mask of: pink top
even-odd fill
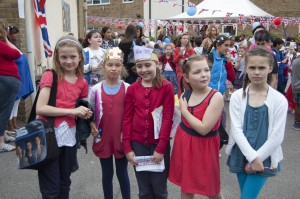
[[[58,83],[56,99],[56,107],[61,108],[73,109],[75,108],[76,100],[79,98],[86,98],[88,95],[88,85],[86,81],[83,77],[78,77],[77,81],[74,83],[70,83],[67,81],[63,79],[58,78]],[[70,128],[74,127],[75,125],[75,116],[71,115],[67,115],[69,116],[61,116],[55,117],[54,124],[55,127],[58,127],[63,121],[67,122]],[[52,72],[50,71],[46,71],[43,75],[40,84],[40,89],[44,88],[45,87],[52,87],[53,77]],[[39,116],[39,118],[44,119],[48,118],[44,116]]]
[[[96,156],[103,158],[108,158],[113,155],[117,158],[121,158],[125,156],[121,140],[122,122],[124,113],[125,95],[125,86],[123,82],[119,90],[116,94],[106,94],[102,84],[101,88],[102,92],[101,91],[102,99],[103,115],[101,119],[100,125],[99,125],[102,131],[101,141],[93,144],[93,150]]]

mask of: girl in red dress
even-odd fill
[[[113,155],[115,158],[116,172],[121,188],[122,198],[126,199],[130,199],[130,185],[127,168],[128,162],[125,156],[121,140],[122,123],[124,112],[125,94],[129,85],[121,80],[120,76],[125,74],[125,68],[123,64],[123,53],[118,47],[107,50],[108,52],[105,57],[105,60],[103,65],[104,77],[103,81],[93,86],[89,98],[90,103],[94,109],[95,115],[95,121],[91,123],[92,134],[95,137],[93,145],[93,150],[96,156],[100,158],[102,173],[102,184],[105,199],[113,199],[113,176],[114,172],[113,163]],[[96,136],[100,133],[101,138]]]
[[[171,159],[169,180],[173,183],[181,187],[181,199],[193,198],[195,194],[205,195],[209,198],[218,199],[224,198],[220,192],[220,176],[219,153],[220,139],[217,131],[220,124],[221,112],[224,104],[222,94],[208,86],[211,77],[209,67],[204,57],[200,55],[194,55],[185,61],[182,68],[184,78],[192,89],[185,91],[180,99],[180,108],[182,115],[182,121],[176,133]]]
[[[186,83],[182,77],[182,66],[183,62],[185,59],[190,57],[190,56],[195,54],[194,50],[190,44],[189,37],[189,35],[187,34],[184,34],[180,35],[177,41],[176,47],[174,51],[174,62],[176,66],[176,70],[178,86],[178,94],[179,98],[184,89],[187,89],[188,87]]]

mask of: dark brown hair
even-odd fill
[[[85,48],[89,46],[90,46],[90,44],[88,40],[92,38],[91,37],[96,33],[99,33],[101,37],[101,32],[98,30],[91,30],[91,31],[87,33],[85,38],[82,43],[83,48]]]
[[[126,28],[125,32],[124,37],[120,42],[121,43],[129,43],[133,41],[136,35],[136,26],[132,24],[129,24]]]
[[[190,57],[185,59],[183,64],[182,67],[183,74],[188,75],[188,74],[190,71],[192,63],[196,61],[201,61],[205,60],[206,61],[205,57],[204,56],[199,54],[195,54]],[[184,90],[183,81],[183,76],[180,81],[180,87],[182,91]],[[189,85],[190,89],[192,89],[190,85],[188,83],[188,87]]]
[[[273,67],[274,62],[274,58],[272,54],[268,51],[261,47],[256,47],[252,49],[246,54],[245,60],[246,66],[247,69],[248,62],[250,57],[257,56],[259,56],[264,57],[268,59],[269,63],[268,63],[270,67]],[[251,82],[249,78],[247,72],[246,74],[243,83],[243,99],[246,95],[246,89],[247,87]],[[267,83],[270,84],[272,79],[272,74],[270,73],[268,74]]]

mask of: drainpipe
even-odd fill
[[[32,81],[33,81],[34,92],[31,95],[31,100],[32,104],[33,104],[36,94],[35,72],[35,64],[33,50],[33,44],[34,40],[32,32],[34,31],[34,25],[35,19],[33,13],[33,5],[31,0],[26,0],[25,2],[24,0],[25,6],[25,28],[26,36],[27,52],[27,56],[29,64],[30,72]]]

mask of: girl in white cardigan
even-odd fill
[[[246,56],[246,73],[243,88],[234,92],[231,98],[229,107],[231,122],[231,129],[229,141],[226,151],[229,156],[227,163],[231,172],[236,173],[240,189],[241,199],[251,198],[253,199],[257,198],[268,177],[276,176],[280,169],[279,163],[283,158],[281,146],[284,136],[285,127],[288,104],[284,96],[268,85],[271,79],[271,73],[274,59],[272,54],[261,48],[253,48]]]

